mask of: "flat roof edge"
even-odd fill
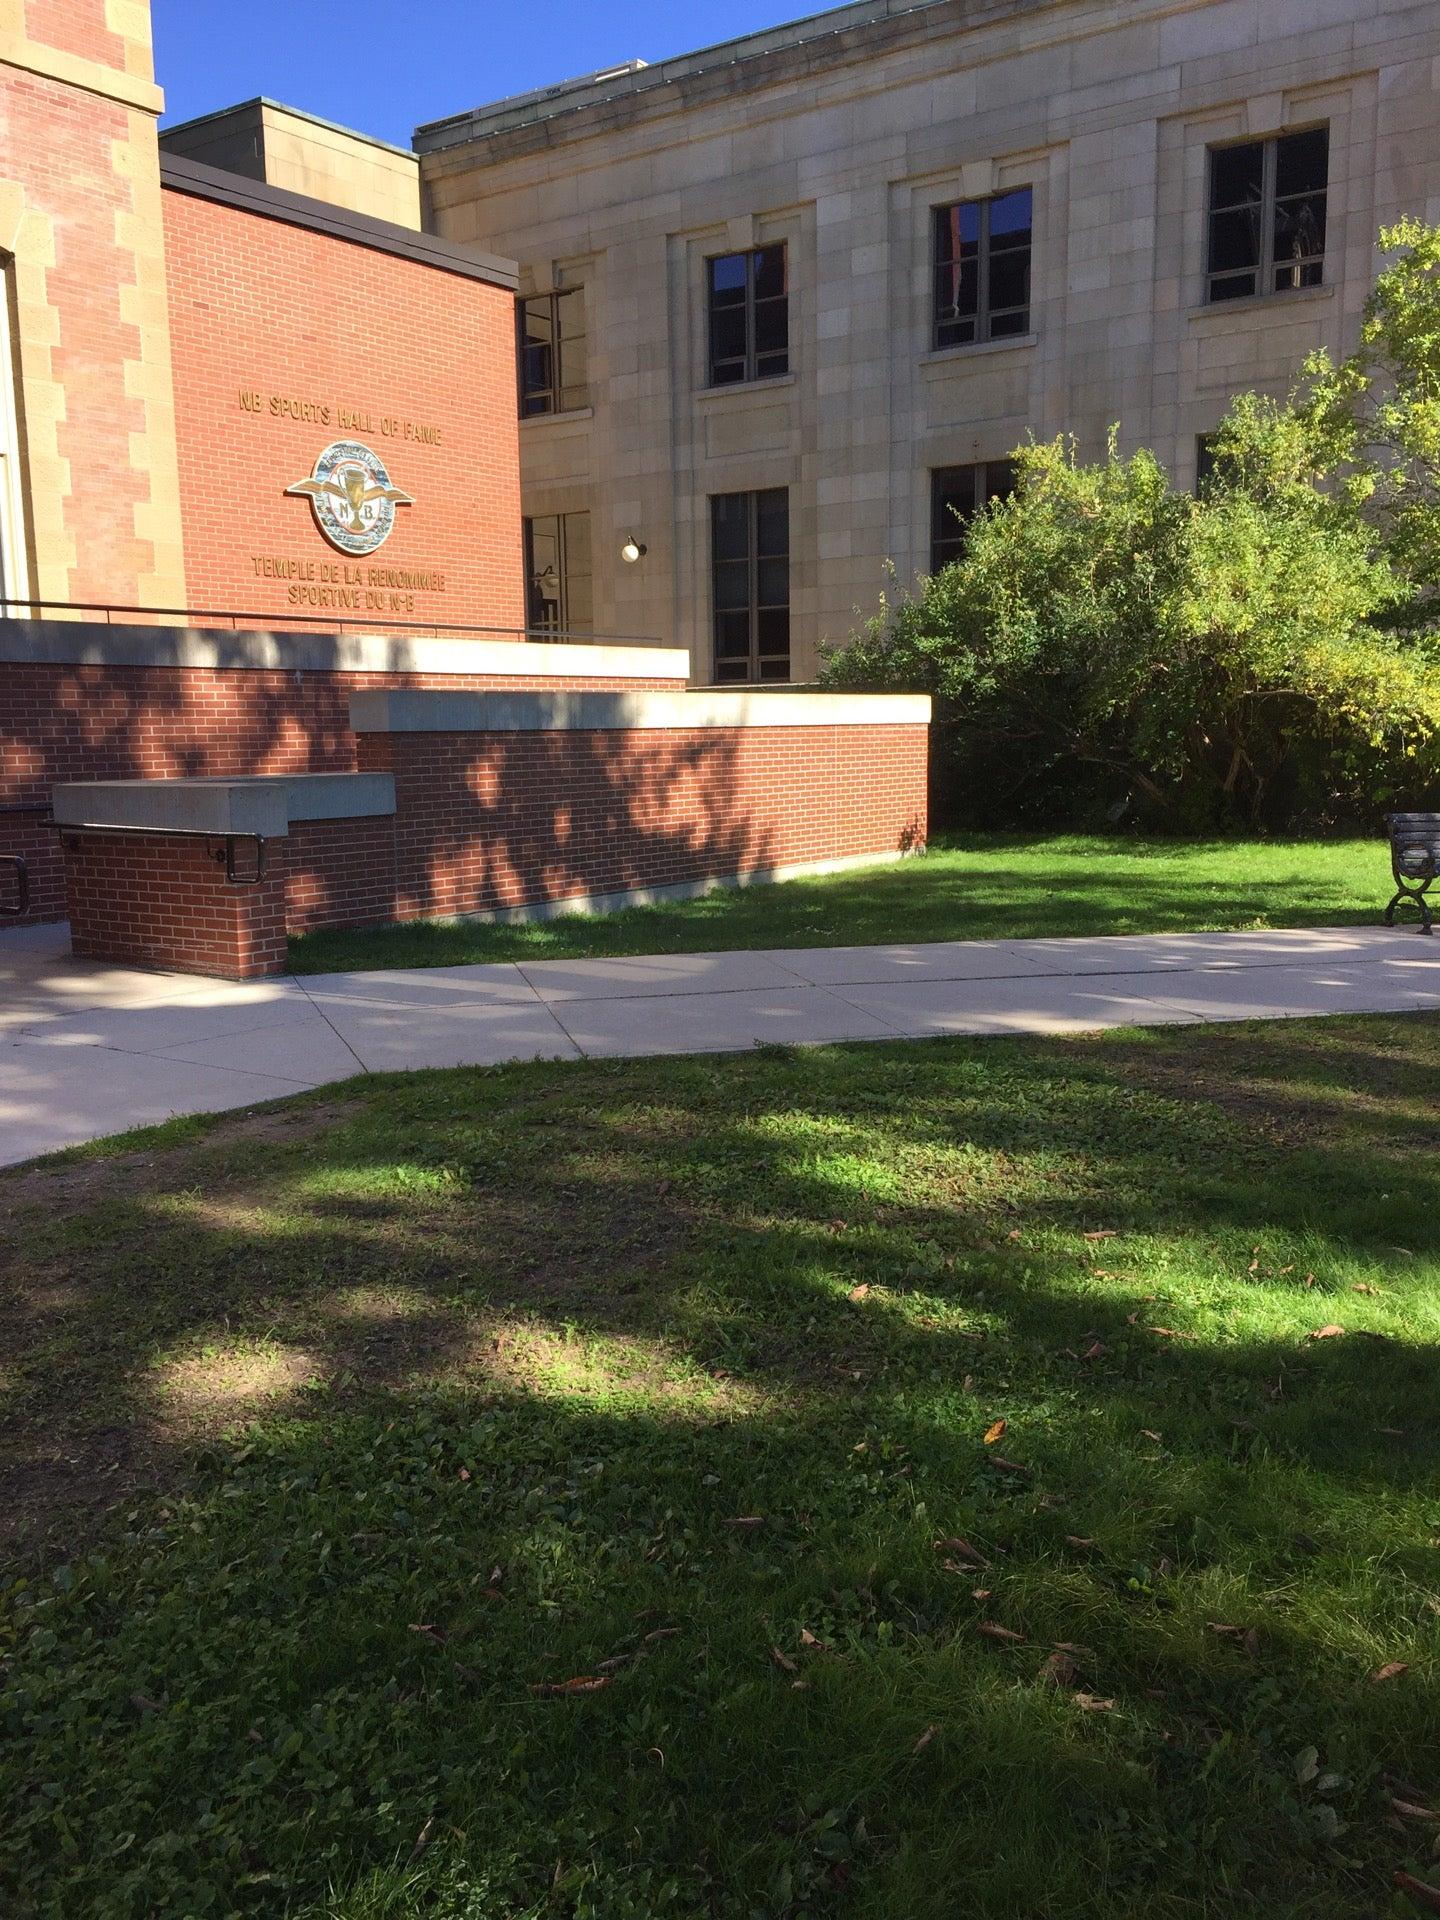
[[[181,133],[255,109],[269,109],[286,114],[321,128],[376,147],[388,153],[414,161],[419,159],[413,148],[402,147],[363,131],[268,96],[254,97],[162,126],[159,136],[162,146],[168,136]]]
[[[610,69],[491,103],[417,126],[412,140],[416,152],[425,155],[596,106],[662,90],[684,80],[726,66],[740,66],[884,23],[946,10],[957,12],[956,0],[851,0],[851,4],[832,8],[635,68]],[[1036,5],[1052,4],[1054,0],[1031,0]],[[960,27],[971,23],[956,19]]]
[[[162,150],[159,163],[162,187],[402,258],[414,263],[491,284],[511,292],[518,290],[518,267],[515,262],[300,194]]]

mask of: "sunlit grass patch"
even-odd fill
[[[221,1120],[0,1177],[0,1324],[7,1391],[0,1480],[18,1574],[0,1589],[0,1882],[14,1911],[140,1920],[197,1913],[459,1920],[953,1920],[1378,1916],[1397,1866],[1438,1879],[1431,1820],[1394,1805],[1440,1808],[1440,1423],[1434,1387],[1440,1289],[1440,1021],[1421,1016],[1122,1034],[1055,1042],[945,1042],[398,1077],[364,1084],[330,1129]]]
[[[842,874],[709,894],[697,900],[505,926],[450,921],[361,930],[326,930],[291,940],[291,966],[303,973],[495,961],[776,947],[1333,925],[1376,919],[1390,893],[1385,840],[1193,841],[1079,834],[943,836],[922,856]]]

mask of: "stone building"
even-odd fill
[[[668,636],[690,648],[700,679],[809,678],[822,640],[842,637],[881,590],[887,560],[908,577],[942,558],[966,503],[1005,484],[1004,456],[1026,436],[1070,432],[1094,456],[1116,422],[1124,447],[1153,446],[1182,485],[1194,482],[1201,441],[1237,389],[1281,389],[1308,348],[1349,349],[1374,275],[1376,229],[1401,213],[1440,218],[1440,7],[1435,0],[865,0],[650,68],[637,62],[421,127],[416,135],[427,224],[451,240],[488,246],[521,262],[521,447],[534,622]]]

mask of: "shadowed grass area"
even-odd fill
[[[1435,1823],[1395,1809],[1440,1800],[1440,1417],[1437,1412],[1440,1019],[1415,1015],[1123,1034],[1062,1041],[939,1042],[375,1078],[250,1115],[177,1125],[0,1175],[0,1502],[21,1576],[0,1590],[0,1886],[7,1915],[282,1915],[889,1920],[1389,1914],[1396,1867],[1431,1876]]]
[[[1377,920],[1392,891],[1384,840],[1199,842],[1063,835],[966,837],[937,844],[917,859],[838,875],[714,893],[693,901],[508,926],[476,922],[414,923],[380,929],[322,931],[290,941],[291,967],[299,973],[460,964],[489,961],[801,946],[1348,924]]]

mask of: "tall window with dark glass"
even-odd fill
[[[574,410],[588,405],[584,288],[569,289],[523,297],[517,301],[517,334],[519,409],[522,418]]]
[[[523,520],[527,593],[527,632],[555,636],[590,634],[593,626],[593,576],[589,513],[581,512],[533,516]]]
[[[1015,467],[1012,460],[1000,460],[934,469],[931,474],[930,572],[935,573],[962,556],[968,520],[992,500],[1006,497],[1014,491]]]
[[[781,488],[712,496],[713,677],[716,682],[787,681],[790,671],[788,490]]]
[[[714,386],[775,377],[788,373],[788,278],[786,244],[776,243],[758,249],[714,257],[707,261],[709,383]]]
[[[937,206],[932,211],[934,298],[933,345],[938,349],[1020,336],[1029,333],[1033,212],[1032,191],[1028,186],[990,199]]]
[[[1269,139],[1213,147],[1209,154],[1207,297],[1211,303],[1317,287],[1323,284],[1327,217],[1329,128],[1321,126]]]

